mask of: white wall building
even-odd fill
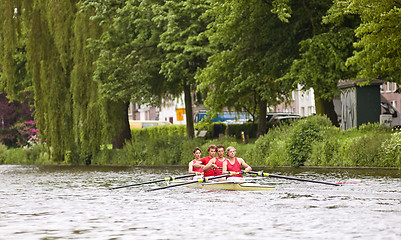
[[[315,106],[314,92],[312,88],[309,89],[305,91],[300,89],[302,89],[302,88],[298,83],[298,90],[296,95],[297,99],[295,100],[297,103],[297,110],[299,115],[303,116],[303,117],[312,115],[316,113]]]
[[[159,120],[164,121],[168,121],[172,123],[173,124],[184,125],[186,124],[185,105],[184,100],[184,96],[182,93],[181,97],[177,98],[172,101],[164,101],[164,99],[161,107],[160,106],[159,116]]]

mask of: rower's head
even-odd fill
[[[225,157],[224,156],[225,149],[223,145],[218,145],[217,148],[217,154],[219,158]]]
[[[226,153],[229,158],[231,157],[235,157],[236,151],[236,149],[234,147],[230,146],[226,149]]]
[[[194,148],[193,153],[195,157],[195,159],[199,159],[201,155],[201,149],[199,147],[195,147],[197,148]]]
[[[214,157],[216,153],[216,145],[209,145],[207,150],[208,152],[210,157]]]

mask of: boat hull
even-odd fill
[[[205,189],[212,190],[222,190],[243,191],[260,191],[271,190],[275,190],[275,188],[270,186],[257,184],[255,183],[249,183],[223,182],[207,182],[205,183],[199,182],[190,184],[186,185],[183,185],[183,186],[191,188]]]

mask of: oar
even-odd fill
[[[286,179],[291,180],[302,181],[306,182],[317,183],[329,185],[336,186],[342,186],[339,184],[326,182],[310,180],[297,178],[284,176],[278,175],[273,174],[265,173],[262,171],[258,172],[252,171],[250,171],[249,174],[257,175],[259,176],[270,177]]]
[[[145,190],[148,192],[153,191],[170,188],[180,186],[186,185],[199,182],[206,182],[210,180],[219,178],[226,177],[243,173],[243,171],[242,171],[238,173],[232,173],[215,176],[209,177],[204,177],[197,180],[194,180],[185,182],[172,185],[169,185],[161,187]]]
[[[158,180],[151,181],[139,183],[123,186],[116,187],[110,188],[108,189],[111,190],[117,189],[130,187],[143,185],[148,184],[156,183],[166,181],[172,181],[176,179],[178,179],[190,177],[197,175],[195,174],[187,174],[189,175],[185,175],[174,177],[170,177]]]

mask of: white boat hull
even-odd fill
[[[258,183],[252,183],[246,182],[242,183],[236,182],[223,181],[219,182],[205,182],[207,183],[200,182],[188,184],[183,186],[191,188],[205,189],[212,190],[224,190],[243,191],[260,191],[271,190],[275,190],[275,188],[270,186],[257,184]]]

